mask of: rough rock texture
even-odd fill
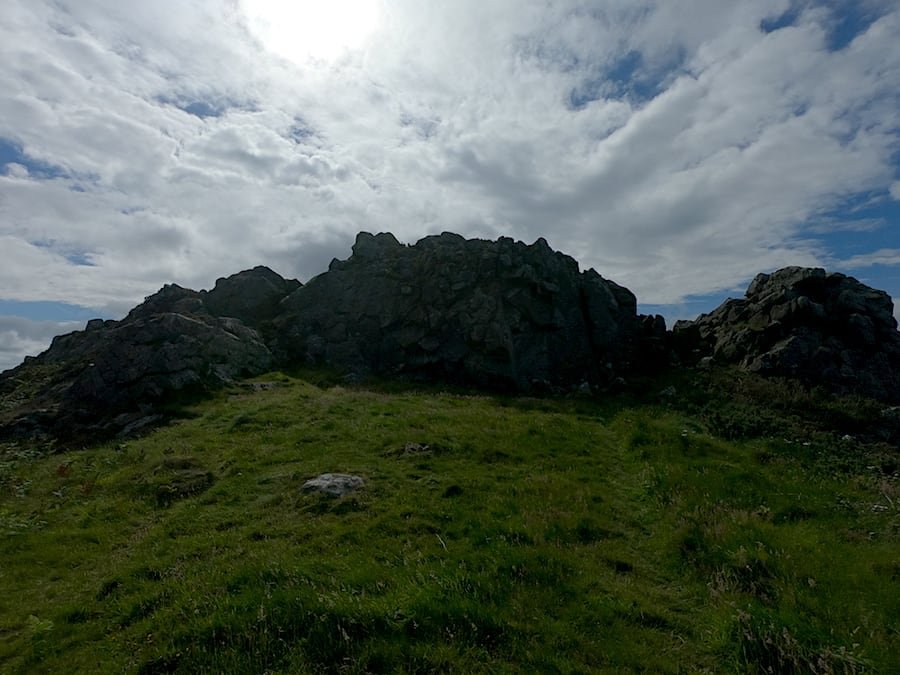
[[[315,478],[306,480],[300,491],[305,494],[314,493],[320,493],[335,497],[340,497],[356,491],[364,486],[364,478],[354,475],[335,473],[326,473],[320,475]]]
[[[234,316],[266,318],[284,295],[300,285],[296,282],[287,282],[265,268],[257,268],[220,281],[211,293],[200,293],[169,284],[135,308],[121,321],[90,321],[85,330],[56,337],[48,350],[0,377],[0,431],[16,435],[50,434],[67,437],[100,437],[138,430],[162,419],[155,408],[175,392],[213,389],[238,378],[259,374],[273,367],[272,355],[259,333]]]
[[[426,237],[412,246],[401,245],[391,234],[359,234],[348,261],[333,260],[328,272],[316,277],[281,302],[281,314],[275,319],[277,354],[289,361],[320,363],[356,371],[408,375],[525,390],[546,385],[573,386],[585,381],[605,384],[615,373],[630,370],[636,341],[643,336],[658,337],[658,324],[643,326],[637,316],[635,295],[591,270],[581,273],[574,259],[553,251],[542,238],[530,246],[504,237],[497,241],[468,240],[453,234]]]
[[[297,280],[287,280],[266,267],[258,266],[250,270],[244,271],[226,278],[218,279],[212,291],[200,293],[210,313],[217,316],[225,316],[237,318],[249,325],[257,327],[275,316],[279,309],[279,303],[283,298],[301,286]]]
[[[855,392],[890,401],[900,401],[900,339],[890,296],[863,284],[851,277],[818,269],[789,267],[770,274],[759,274],[749,286],[744,299],[727,301],[711,313],[702,315],[695,320],[678,322],[673,329],[673,341],[681,357],[691,362],[711,355],[716,362],[737,365],[760,374],[796,377],[813,384],[820,384],[838,392]]]
[[[790,268],[755,278],[743,300],[732,300],[692,322],[679,322],[669,335],[661,317],[638,316],[634,294],[590,270],[581,273],[574,259],[552,250],[542,238],[529,245],[503,237],[497,241],[469,240],[449,233],[427,237],[411,246],[401,245],[391,234],[359,234],[349,260],[333,260],[328,270],[303,286],[260,266],[217,281],[212,291],[196,291],[169,284],[134,308],[122,321],[92,320],[85,330],[57,337],[47,351],[0,376],[0,434],[96,438],[148,428],[163,419],[162,408],[175,392],[209,390],[241,377],[300,364],[324,364],[360,374],[374,373],[529,391],[552,389],[588,391],[640,372],[653,372],[668,364],[673,346],[682,361],[705,364],[713,360],[768,374],[797,377],[843,392],[857,392],[900,403],[900,342],[890,297],[851,278],[817,269]]]

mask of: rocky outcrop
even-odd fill
[[[158,405],[177,392],[215,388],[226,382],[264,372],[272,367],[271,354],[256,332],[234,319],[195,316],[167,312],[120,322],[106,322],[100,326],[56,338],[49,350],[4,375],[10,382],[40,379],[39,389],[21,407],[5,411],[0,417],[9,431],[20,434],[45,433],[71,436],[112,435],[149,417],[156,417]]]
[[[174,393],[211,390],[234,380],[264,372],[274,367],[272,355],[259,332],[240,319],[266,321],[282,297],[299,286],[298,282],[288,282],[266,268],[258,268],[218,281],[215,289],[207,294],[169,284],[132,310],[122,321],[90,321],[85,330],[56,337],[48,350],[0,377],[0,431],[16,435],[40,435],[97,438],[138,429],[161,420],[160,409]]]
[[[360,375],[374,373],[526,391],[560,388],[586,390],[665,360],[665,325],[660,317],[638,317],[634,294],[590,270],[581,273],[574,259],[552,250],[543,238],[530,245],[504,238],[497,241],[469,240],[449,233],[425,238],[411,246],[401,245],[391,234],[359,234],[348,260],[331,262],[330,269],[303,286],[262,266],[219,280],[211,291],[196,291],[169,284],[134,308],[122,321],[91,321],[85,330],[56,338],[49,350],[0,378],[0,426],[22,433],[106,435],[145,427],[159,419],[158,407],[176,392],[211,389],[240,377],[294,364],[322,364]]]
[[[140,430],[161,420],[164,406],[179,392],[207,391],[242,377],[300,364],[320,364],[360,375],[369,373],[521,391],[565,390],[594,391],[637,373],[655,372],[669,363],[673,349],[682,362],[717,361],[764,374],[796,377],[842,392],[856,392],[900,403],[900,342],[890,297],[849,277],[816,269],[790,268],[755,278],[743,300],[732,300],[691,322],[679,322],[669,335],[661,317],[638,316],[634,294],[592,270],[580,271],[575,259],[552,250],[542,238],[530,245],[503,237],[497,241],[469,240],[450,233],[427,237],[408,247],[389,234],[360,233],[347,260],[333,260],[328,271],[302,285],[261,266],[217,281],[213,290],[200,292],[169,284],[137,306],[122,321],[90,321],[85,330],[57,337],[47,351],[0,376],[0,434],[69,436],[95,438]]]
[[[333,260],[327,272],[315,278],[283,300],[276,321],[276,352],[286,361],[324,364],[348,370],[454,381],[476,385],[525,390],[555,385],[569,387],[584,382],[602,384],[633,367],[635,342],[644,334],[633,293],[592,271],[580,272],[576,260],[552,250],[542,238],[530,246],[504,237],[497,241],[469,240],[450,233],[425,238],[411,246],[401,245],[391,234],[359,234],[348,261]]]
[[[218,279],[213,290],[200,294],[206,307],[211,314],[236,318],[258,329],[278,313],[280,300],[301,286],[300,282],[293,280],[287,280],[266,267],[258,266],[250,270],[244,271],[226,278]]]
[[[770,274],[759,274],[748,287],[745,298],[728,300],[711,313],[702,315],[695,320],[678,322],[673,328],[673,342],[681,357],[690,362],[709,356],[717,363],[733,364],[760,374],[794,377],[841,393],[854,392],[889,401],[900,401],[900,339],[890,296],[863,284],[851,277],[818,269],[789,267]]]

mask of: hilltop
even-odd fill
[[[417,382],[437,382],[519,393],[609,392],[674,367],[730,363],[750,372],[791,378],[841,394],[856,393],[891,403],[900,403],[900,341],[890,297],[847,276],[818,269],[790,268],[756,277],[742,300],[729,300],[715,311],[667,331],[663,317],[638,315],[635,295],[592,270],[581,271],[575,259],[551,249],[542,238],[529,245],[504,237],[496,241],[468,240],[450,233],[427,237],[407,247],[390,235],[359,233],[348,260],[333,260],[328,270],[303,285],[261,266],[218,280],[211,291],[196,291],[169,284],[117,321],[90,321],[85,330],[57,337],[47,351],[0,376],[0,433],[10,437],[50,437],[87,442],[117,435],[125,436],[163,421],[174,400],[210,391],[274,368],[330,367],[357,381],[374,376]]]
[[[744,297],[667,331],[662,318],[637,315],[634,294],[546,245],[470,240],[447,234],[402,247],[392,236],[360,234],[351,256],[302,286],[261,266],[220,280],[207,292],[167,285],[118,321],[93,321],[82,331],[58,337],[47,351],[0,376],[0,609],[0,669],[4,672],[270,673],[555,672],[855,673],[895,671],[900,650],[900,477],[897,336],[890,298],[844,275],[794,267],[756,277]],[[333,493],[318,491],[330,473],[343,475]]]

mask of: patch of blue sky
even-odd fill
[[[223,117],[229,110],[235,109],[251,111],[256,110],[253,105],[225,98],[195,99],[187,97],[163,97],[156,97],[157,101],[165,105],[170,105],[181,110],[186,113],[202,119]]]
[[[803,7],[798,2],[793,2],[790,8],[780,15],[766,18],[761,21],[760,28],[764,33],[771,33],[794,25],[801,15]]]
[[[309,139],[314,138],[316,135],[315,130],[303,119],[298,117],[294,119],[294,123],[290,128],[288,132],[288,137],[297,143],[304,143]]]
[[[826,8],[830,11],[831,19],[826,25],[827,35],[827,46],[830,51],[839,51],[848,45],[858,36],[866,32],[871,25],[886,13],[887,9],[878,7],[873,3],[844,0],[815,0],[810,3],[799,2],[795,0],[789,9],[779,16],[763,20],[759,26],[762,31],[768,33],[794,25],[800,17],[804,9],[809,6]]]
[[[80,266],[95,267],[96,265],[93,261],[90,254],[86,252],[76,252],[64,256],[68,261],[75,265]]]
[[[220,117],[226,110],[225,106],[217,105],[203,101],[197,101],[184,105],[175,105],[187,113],[203,119]]]
[[[678,72],[683,65],[686,57],[684,52],[674,52],[666,62],[650,66],[639,51],[631,50],[618,58],[609,66],[595,76],[587,78],[577,87],[570,91],[568,102],[570,108],[578,110],[583,108],[593,101],[608,98],[624,100],[639,106],[650,101],[664,90],[672,74]]]
[[[701,296],[690,296],[679,303],[665,304],[638,303],[637,311],[641,314],[652,315],[660,314],[665,318],[667,328],[671,329],[678,320],[694,320],[701,314],[710,312],[717,307],[728,298],[738,298],[743,297],[743,292],[737,291],[729,294],[720,292]]]
[[[881,190],[862,193],[849,197],[836,207],[820,216],[809,229],[823,244],[827,250],[839,252],[842,259],[864,254],[883,248],[900,248],[900,203],[889,195],[886,190]]]
[[[569,104],[572,109],[578,110],[583,108],[593,101],[605,98],[633,98],[638,102],[647,100],[655,95],[657,89],[642,77],[641,70],[643,63],[642,55],[637,51],[631,50],[616,61],[607,69],[595,77],[587,78],[577,87],[572,89],[569,95]]]
[[[68,303],[49,301],[24,301],[0,299],[0,316],[16,316],[38,321],[84,321],[94,318],[113,318],[104,315],[96,309]]]
[[[832,262],[826,266],[827,271],[847,274],[874,288],[885,291],[900,302],[900,265],[890,263],[896,256],[887,255],[887,264],[866,259],[867,256],[881,250],[900,251],[900,202],[891,198],[885,190],[855,194],[831,210],[818,216],[802,234],[808,242],[811,238],[832,256]],[[703,313],[712,311],[728,298],[742,298],[745,285],[740,285],[733,292],[718,292],[700,296],[690,296],[680,303],[663,305],[639,303],[638,312],[645,314],[663,314],[669,329],[678,319],[692,319]],[[775,270],[760,270],[760,272],[771,272]],[[862,264],[853,263],[854,258]]]
[[[40,178],[49,179],[64,177],[68,177],[68,172],[60,166],[54,165],[32,157],[25,153],[22,145],[6,138],[0,137],[0,168],[12,163],[22,165],[28,170],[29,175]]]
[[[50,251],[63,257],[71,263],[75,265],[82,266],[94,267],[97,265],[93,262],[92,255],[89,251],[76,249],[69,247],[64,247],[58,246],[56,240],[37,240],[29,242],[34,246]]]
[[[838,252],[840,259],[836,264],[840,269],[834,270],[850,274],[864,283],[887,292],[896,298],[900,298],[900,265],[892,264],[867,263],[856,266],[841,265],[841,261],[852,263],[852,258],[862,261],[866,260],[865,256],[883,249],[900,250],[900,202],[883,193],[864,193],[853,198],[830,215],[850,223],[871,221],[882,225],[869,231],[856,231],[845,228],[821,234],[819,238],[829,251]]]
[[[871,25],[887,12],[886,10],[877,8],[872,3],[856,2],[849,2],[845,0],[830,0],[822,3],[833,11],[833,23],[829,26],[828,41],[829,50],[836,51],[844,48],[858,36],[866,32]]]

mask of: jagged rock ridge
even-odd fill
[[[900,401],[900,339],[890,296],[885,292],[868,287],[852,277],[815,268],[788,267],[771,274],[759,274],[748,287],[745,298],[728,300],[711,313],[702,315],[695,320],[678,322],[673,329],[675,345],[688,362],[709,356],[719,363],[736,365],[760,374],[793,377],[843,393],[855,392],[890,401]]]
[[[275,321],[277,352],[290,362],[319,362],[352,370],[426,377],[527,391],[539,385],[569,386],[583,382],[598,384],[634,368],[634,349],[642,336],[633,293],[590,270],[581,273],[575,260],[552,250],[542,238],[529,246],[504,237],[497,241],[468,240],[450,233],[424,238],[413,246],[402,246],[391,234],[361,234],[348,261],[333,261],[329,270],[286,298]]]
[[[106,436],[159,420],[158,405],[174,392],[215,388],[236,379],[265,372],[273,367],[274,360],[260,333],[236,318],[222,299],[230,296],[226,293],[216,295],[220,287],[230,288],[229,280],[222,279],[208,295],[168,284],[119,321],[90,320],[85,330],[57,336],[48,350],[0,376],[0,430],[20,435],[49,433],[55,436],[88,435]],[[259,278],[270,278],[274,273],[263,267],[236,275],[253,291],[259,287]],[[221,317],[213,314],[205,302],[212,296],[214,307],[225,307]],[[285,294],[300,284],[285,282]],[[241,310],[245,305],[240,301],[235,308]]]
[[[580,271],[574,258],[552,251],[543,238],[530,245],[504,238],[497,241],[469,240],[446,232],[405,247],[389,234],[359,234],[349,260],[333,260],[328,270],[303,285],[260,266],[217,281],[213,290],[199,292],[169,284],[117,321],[91,320],[85,330],[57,337],[47,351],[0,376],[0,434],[95,438],[133,431],[161,419],[161,408],[177,392],[210,390],[240,378],[299,364],[324,364],[358,375],[373,373],[526,391],[601,387],[637,373],[654,373],[672,361],[690,364],[706,358],[765,374],[795,377],[842,392],[850,391],[900,403],[900,341],[890,297],[847,276],[797,267],[756,277],[742,300],[732,300],[692,322],[679,322],[668,335],[662,317],[638,316],[634,294],[592,270]]]
[[[211,389],[238,378],[300,363],[320,363],[361,374],[373,373],[445,380],[521,390],[602,384],[662,357],[665,328],[660,317],[637,317],[634,294],[592,271],[580,272],[574,259],[552,250],[542,238],[530,246],[504,238],[496,242],[471,240],[447,233],[404,247],[391,234],[359,234],[349,260],[337,262],[305,286],[261,266],[218,281],[212,291],[196,291],[169,284],[135,308],[121,321],[91,321],[85,330],[58,337],[45,353],[0,376],[0,426],[9,433],[99,436],[129,431],[158,419],[160,404],[177,391]]]

